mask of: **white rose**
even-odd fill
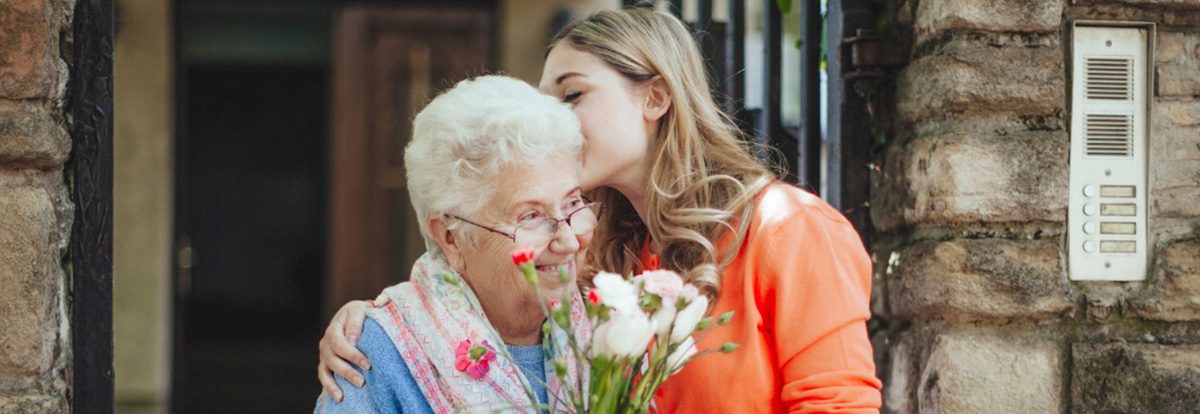
[[[698,352],[693,338],[689,336],[679,345],[677,349],[668,356],[667,363],[671,374],[677,373],[683,366],[686,361]]]
[[[698,323],[703,319],[708,307],[708,300],[707,296],[697,296],[689,305],[679,312],[675,319],[674,327],[671,332],[670,343],[679,343],[690,336],[695,330]]]
[[[634,357],[643,353],[646,349],[655,332],[654,324],[640,309],[627,310],[618,308],[613,310],[610,320],[601,325],[609,325],[602,331],[598,328],[595,335],[596,340],[605,342],[600,353],[622,357]]]
[[[592,341],[591,356],[594,357],[601,355],[613,355],[607,344],[607,336],[610,328],[610,324],[606,322],[596,326],[592,334]]]
[[[638,308],[638,300],[636,288],[620,276],[612,273],[600,272],[593,279],[594,290],[599,295],[601,303],[611,308],[616,309],[634,310]]]
[[[653,314],[652,319],[656,327],[656,335],[665,335],[672,329],[672,322],[676,319],[677,310],[675,305],[673,303],[669,304],[665,304]]]

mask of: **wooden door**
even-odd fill
[[[426,249],[405,187],[403,150],[411,135],[411,122],[416,113],[438,92],[469,76],[484,74],[489,68],[489,15],[487,11],[438,8],[389,7],[356,7],[343,10],[335,20],[333,51],[334,66],[331,180],[330,277],[326,297],[327,316],[348,300],[373,298],[385,287],[408,279],[411,266]]]

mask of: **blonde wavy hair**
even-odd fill
[[[777,174],[756,161],[731,118],[718,107],[713,97],[699,49],[688,28],[671,14],[644,8],[600,12],[563,28],[550,44],[546,54],[561,42],[599,57],[634,84],[644,84],[661,75],[671,96],[672,104],[661,119],[651,154],[654,158],[645,194],[647,204],[643,223],[629,200],[613,188],[602,187],[592,191],[593,198],[604,203],[610,213],[603,218],[589,249],[589,267],[627,274],[642,266],[638,258],[649,236],[662,246],[659,267],[677,271],[715,302],[721,291],[721,272],[734,258],[746,235],[756,195],[777,178]],[[725,251],[718,253],[716,243],[731,234],[733,238]]]

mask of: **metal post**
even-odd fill
[[[702,56],[706,64],[706,68],[711,90],[715,92],[720,90],[720,86],[725,80],[724,49],[723,51],[724,42],[717,42],[717,39],[724,39],[726,34],[726,28],[722,25],[714,23],[712,17],[712,0],[697,0],[698,18],[694,25],[694,34]]]
[[[774,0],[763,0],[764,69],[765,71],[764,104],[759,124],[760,132],[774,150],[771,155],[776,165],[787,167],[785,180],[795,183],[798,179],[798,146],[795,138],[783,128],[781,116],[781,97],[782,13]]]
[[[74,179],[70,191],[75,213],[69,248],[71,267],[71,338],[73,370],[72,401],[73,412],[106,414],[114,412],[113,360],[114,356],[112,277],[113,141],[113,62],[114,6],[112,0],[88,0],[75,3],[73,26],[73,61],[71,66],[69,86],[69,106],[74,122],[71,133],[72,143],[69,170]]]
[[[729,8],[727,27],[729,32],[726,38],[726,72],[728,80],[725,86],[725,92],[729,99],[726,105],[726,109],[730,116],[739,122],[742,130],[748,130],[751,123],[744,118],[745,88],[745,0],[729,0],[728,4]]]
[[[669,12],[674,14],[682,20],[683,10],[683,0],[669,0]]]
[[[820,188],[821,170],[821,152],[822,140],[820,126],[820,61],[822,20],[819,1],[803,1],[799,2],[801,25],[800,89],[801,115],[799,172],[801,184],[816,194]]]
[[[870,28],[873,23],[870,10],[870,0],[829,0],[828,5],[826,46],[828,55],[827,64],[828,81],[827,168],[827,186],[830,192],[823,198],[835,207],[841,210],[864,238],[869,232],[870,219],[868,205],[870,186],[869,163],[870,134],[869,115],[866,111],[866,99],[853,91],[853,84],[843,80],[842,71],[841,43],[843,39],[854,35],[859,28]]]

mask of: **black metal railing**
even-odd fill
[[[694,28],[702,53],[707,60],[710,76],[716,84],[712,86],[722,101],[725,110],[737,121],[747,134],[770,149],[760,155],[786,172],[788,181],[798,184],[814,192],[818,192],[823,166],[821,159],[822,143],[820,123],[820,61],[822,18],[819,1],[795,1],[800,8],[801,25],[800,44],[803,52],[800,68],[801,117],[798,125],[786,125],[782,114],[783,78],[783,66],[784,34],[784,15],[777,0],[761,0],[763,40],[762,72],[763,86],[754,90],[763,96],[753,97],[753,102],[762,102],[758,107],[747,107],[746,72],[747,68],[746,43],[746,1],[729,1],[726,21],[714,21],[713,0],[695,0],[696,20],[687,22]],[[667,8],[678,16],[683,17],[684,0],[669,0]],[[652,7],[659,2],[626,0],[625,7]]]

